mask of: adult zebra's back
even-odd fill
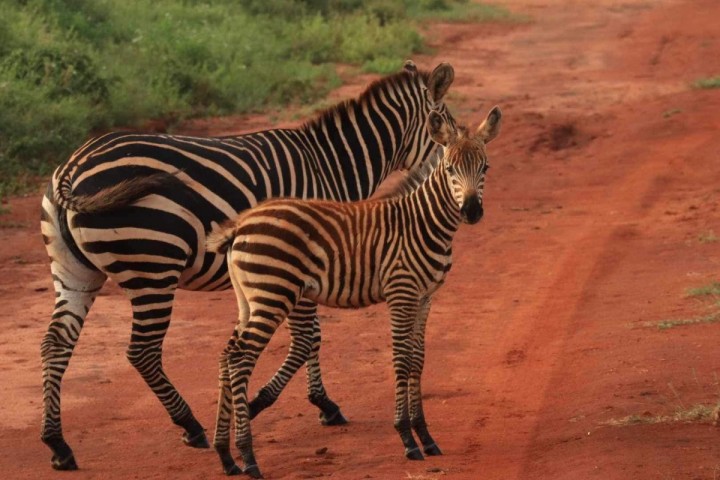
[[[174,423],[184,428],[184,442],[193,447],[208,447],[204,430],[162,369],[162,343],[169,325],[175,289],[216,290],[230,287],[224,256],[205,251],[205,236],[213,226],[264,199],[278,196],[347,200],[367,199],[392,170],[410,168],[430,157],[435,147],[424,126],[431,109],[446,109],[441,101],[454,78],[451,65],[439,64],[432,73],[419,72],[410,61],[402,71],[371,84],[359,97],[339,104],[298,128],[271,130],[234,137],[204,138],[165,135],[109,134],[89,141],[55,172],[42,203],[42,233],[50,259],[57,300],[51,322],[42,344],[44,407],[41,438],[53,451],[52,466],[57,469],[77,469],[72,451],[63,438],[60,414],[60,385],[90,307],[108,276],[122,287],[130,299],[133,313],[132,334],[126,356],[167,409]],[[320,336],[315,304],[304,300],[292,315],[312,320],[313,355],[308,361],[310,399],[326,416],[339,415],[339,408],[327,396],[321,382],[317,357]],[[282,383],[282,368],[264,391],[269,398],[277,391],[272,382]]]

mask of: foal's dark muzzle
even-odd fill
[[[474,224],[478,222],[483,216],[484,212],[483,208],[476,196],[471,196],[473,197],[466,198],[462,206],[460,211],[462,220],[466,223],[470,224]]]

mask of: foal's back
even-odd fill
[[[242,285],[249,300],[253,289],[272,290],[279,298],[284,296],[296,301],[301,295],[318,303],[334,307],[360,307],[384,301],[382,294],[382,275],[393,259],[392,244],[382,234],[382,225],[386,224],[397,200],[371,201],[344,203],[325,201],[298,201],[289,198],[269,201],[239,217],[225,238],[233,243],[229,259],[236,274],[236,281]]]

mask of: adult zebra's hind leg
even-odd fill
[[[306,299],[301,299],[289,316],[288,323],[292,338],[289,352],[283,364],[273,377],[258,393],[249,405],[251,419],[274,403],[289,381],[303,364],[307,364],[307,372],[308,394],[309,400],[321,410],[319,415],[322,425],[338,425],[347,423],[338,406],[327,396],[322,380],[319,363],[319,350],[321,341],[319,320],[317,316],[317,304]]]
[[[162,363],[162,344],[169,326],[175,289],[177,285],[177,277],[170,276],[159,279],[152,279],[137,277],[119,283],[125,290],[131,300],[133,312],[133,319],[131,339],[126,354],[129,361],[136,369],[164,406],[174,423],[184,429],[183,440],[186,445],[197,448],[210,448],[202,425],[195,418],[189,406],[171,382],[164,371]]]
[[[41,433],[41,439],[53,452],[52,467],[58,470],[74,470],[78,468],[72,449],[64,440],[61,421],[61,382],[78,340],[88,312],[107,277],[88,263],[83,263],[70,249],[60,233],[60,222],[66,221],[59,218],[57,210],[46,196],[43,200],[41,228],[47,251],[51,261],[51,269],[56,298],[52,319],[41,345],[43,389],[43,409]]]
[[[442,452],[433,439],[428,430],[422,406],[421,379],[424,365],[425,343],[425,331],[426,323],[430,308],[430,300],[428,299],[421,302],[413,332],[413,348],[412,363],[410,375],[409,392],[409,397],[410,407],[409,412],[411,425],[423,446],[423,450],[426,455],[431,456],[442,455]]]

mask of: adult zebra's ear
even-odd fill
[[[417,67],[415,63],[411,60],[407,59],[409,60],[406,60],[403,66],[403,70],[413,74],[417,74]]]
[[[496,105],[489,113],[486,118],[476,131],[476,135],[482,139],[484,143],[488,143],[494,139],[499,134],[502,116],[501,110]]]
[[[434,110],[429,113],[426,124],[428,131],[433,141],[441,145],[446,146],[455,139],[456,135],[455,131],[450,126],[443,115]]]
[[[433,71],[430,75],[427,86],[430,94],[435,102],[439,102],[444,97],[454,80],[454,68],[448,63],[440,63]]]

